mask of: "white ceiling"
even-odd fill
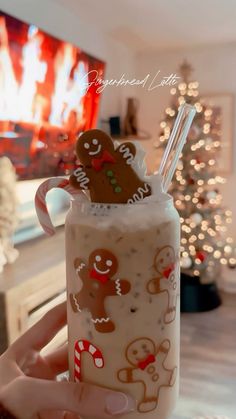
[[[93,25],[95,24],[102,28],[108,35],[131,48],[135,51],[168,49],[198,46],[199,45],[232,42],[236,42],[236,0],[99,0],[52,0],[61,4],[79,16],[84,18]]]

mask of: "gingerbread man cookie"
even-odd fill
[[[143,387],[143,396],[138,405],[138,411],[143,413],[153,411],[158,405],[161,387],[172,387],[175,383],[177,372],[177,367],[169,369],[165,366],[165,362],[170,350],[171,345],[168,339],[162,341],[162,342],[157,348],[151,339],[145,337],[143,338],[139,338],[131,342],[127,347],[125,355],[128,362],[131,366],[118,370],[118,380],[124,383],[133,383],[140,382]]]
[[[175,320],[176,315],[176,311],[178,292],[178,282],[175,271],[176,269],[176,259],[175,255],[174,250],[171,246],[167,245],[156,252],[154,266],[158,276],[150,280],[147,285],[147,289],[149,293],[154,294],[158,294],[164,292],[166,292],[168,296],[168,305],[164,317],[164,321],[166,324],[170,323]]]
[[[105,299],[110,296],[121,296],[127,294],[130,290],[130,284],[128,280],[116,278],[112,280],[118,269],[118,262],[116,257],[110,251],[103,249],[96,249],[90,254],[88,264],[79,258],[75,259],[74,264],[75,269],[83,284],[82,289],[76,294],[70,294],[70,299],[73,311],[76,312],[80,312],[84,309],[88,309],[92,316],[92,321],[97,331],[102,333],[106,333],[114,331],[115,325],[106,312],[104,304]]]
[[[116,149],[112,140],[107,134],[102,131],[97,129],[93,129],[85,132],[80,136],[76,144],[76,153],[81,164],[70,177],[70,182],[73,187],[79,189],[88,189],[90,192],[91,201],[102,203],[132,203],[142,199],[147,196],[151,195],[151,187],[148,183],[141,180],[135,171],[132,166],[136,153],[136,149],[134,144],[130,142],[121,143]]]

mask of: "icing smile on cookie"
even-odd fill
[[[145,356],[140,357],[142,358],[136,357],[136,359],[138,362],[143,361],[151,354],[149,353],[151,352],[147,351],[146,352],[147,355]]]
[[[108,267],[108,269],[103,271],[98,268],[95,262],[93,265],[93,266],[96,271],[101,274],[105,274],[109,273],[110,269]]]
[[[113,264],[112,260],[108,259],[105,259],[105,262],[107,269],[103,270],[98,268],[97,264],[96,262],[101,263],[102,261],[102,266],[104,263],[100,255],[96,255],[95,257],[95,263],[94,261],[93,266],[96,271],[97,272],[102,275],[105,275],[109,273]]]
[[[92,139],[91,145],[87,142],[84,143],[84,148],[87,150],[91,149],[90,148],[90,146],[97,146],[97,149],[94,151],[88,151],[88,153],[90,156],[94,156],[100,153],[100,152],[102,148],[102,146],[96,138]]]
[[[94,156],[92,155],[96,155],[100,153],[102,147],[101,144],[99,144],[97,150],[95,151],[91,151],[87,154]]]

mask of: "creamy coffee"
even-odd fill
[[[71,380],[88,382],[129,393],[137,400],[137,411],[121,417],[125,419],[167,419],[173,410],[178,396],[179,352],[179,254],[180,232],[178,215],[169,196],[163,194],[160,202],[145,201],[131,205],[99,205],[73,201],[66,220],[66,259],[67,279],[70,375]]]

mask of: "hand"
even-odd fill
[[[0,403],[15,416],[20,419],[78,419],[80,415],[87,417],[107,419],[119,414],[133,410],[135,406],[134,400],[129,396],[122,393],[84,383],[62,382],[56,381],[57,375],[68,370],[68,353],[66,345],[45,356],[40,355],[41,350],[51,340],[66,323],[66,303],[62,303],[50,311],[36,324],[14,343],[10,347],[0,358]]]

